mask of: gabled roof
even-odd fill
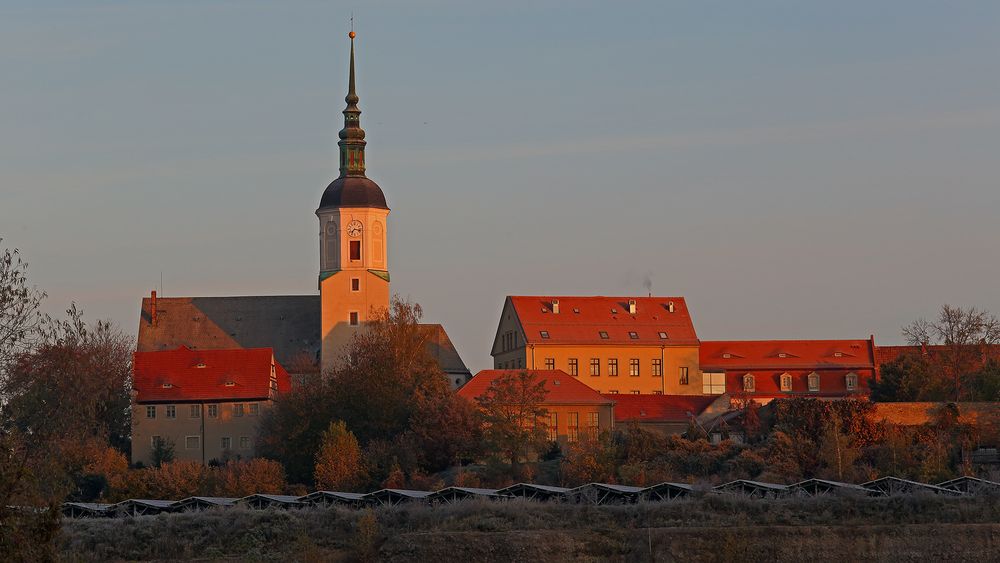
[[[535,382],[544,381],[547,393],[544,404],[561,404],[584,405],[588,404],[603,405],[611,405],[614,401],[603,396],[576,378],[567,374],[561,370],[482,370],[458,391],[458,395],[472,401],[487,391],[494,382],[499,378],[509,374],[518,374],[524,372],[531,374]]]
[[[271,393],[271,372],[273,357],[271,348],[223,350],[191,350],[182,346],[174,350],[155,352],[135,352],[133,366],[134,373],[133,384],[137,402],[243,399],[267,399]],[[278,393],[287,392],[290,388],[290,378],[280,364],[274,363]]]
[[[874,369],[875,365],[872,348],[871,340],[776,340],[754,341],[702,341],[700,348],[700,364],[703,371],[722,370],[762,370]]]
[[[633,421],[648,422],[688,422],[689,414],[697,417],[711,404],[719,398],[715,395],[708,396],[667,395],[604,394],[603,397],[615,401],[615,422]]]
[[[684,297],[620,297],[528,296],[508,296],[520,322],[527,343],[531,344],[646,345],[696,345],[698,340]],[[629,314],[629,300],[635,300],[636,314]],[[559,313],[554,312],[554,301],[559,301]],[[601,331],[607,334],[607,338],[602,338]],[[543,339],[542,331],[549,335]],[[667,337],[661,338],[661,331]],[[634,339],[629,333],[635,333]]]

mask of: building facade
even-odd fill
[[[733,397],[746,397],[763,404],[777,398],[810,397],[826,399],[869,396],[869,383],[876,377],[874,337],[866,340],[782,340],[760,341],[702,341],[700,353],[705,395],[726,393]]]
[[[159,441],[172,446],[174,459],[203,463],[256,456],[257,425],[262,415],[270,409],[276,396],[289,390],[291,383],[289,375],[275,359],[271,349],[192,350],[182,346],[174,350],[154,352],[135,352],[134,359],[132,418],[132,463],[148,465],[154,462],[153,451]]]
[[[527,372],[532,375],[534,382],[544,382],[546,397],[542,405],[548,413],[547,418],[535,422],[546,427],[550,441],[562,444],[579,440],[585,435],[596,436],[603,431],[611,431],[614,426],[614,401],[601,395],[561,370],[482,370],[457,392],[459,396],[473,402],[491,387],[497,379],[506,375]]]
[[[617,394],[648,394],[693,395],[702,393],[701,371],[699,364],[699,343],[685,300],[680,297],[553,297],[509,296],[505,301],[492,350],[495,369],[556,369],[564,371],[600,393]]]

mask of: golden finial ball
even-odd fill
[[[349,37],[352,39],[354,39],[356,37],[356,33],[354,31],[350,31],[349,33]]]

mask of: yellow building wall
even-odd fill
[[[614,423],[613,416],[613,405],[559,405],[545,404],[544,407],[548,412],[550,416],[545,422],[550,431],[550,438],[554,436],[559,444],[563,444],[581,439],[587,432],[592,432],[591,422],[591,413],[598,413],[598,419],[597,432],[613,430]],[[570,427],[571,413],[575,413],[579,419],[575,434]],[[555,429],[551,425],[553,413],[555,417]]]

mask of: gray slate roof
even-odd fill
[[[157,297],[157,323],[153,327],[149,297],[142,298],[137,351],[143,352],[175,349],[182,345],[192,349],[272,348],[277,361],[291,373],[295,373],[295,359],[303,359],[313,362],[318,362],[320,347],[320,318],[321,304],[319,295],[291,295],[287,296],[195,297]],[[425,324],[431,331],[430,351],[449,377],[463,376],[463,382],[471,375],[441,324]]]

